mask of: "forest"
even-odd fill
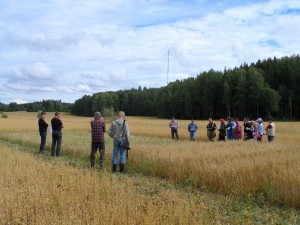
[[[151,88],[141,87],[124,90],[104,92],[98,92],[92,95],[85,95],[81,98],[75,101],[74,104],[61,102],[61,100],[43,100],[38,102],[19,104],[15,103],[5,104],[0,102],[0,111],[25,111],[32,112],[41,110],[44,111],[57,111],[70,112],[75,115],[84,116],[92,116],[95,111],[100,111],[104,116],[120,110],[131,116],[156,116],[162,118],[169,118],[172,116],[182,119],[192,119],[223,118],[228,116],[240,118],[247,117],[254,119],[258,117],[266,118],[271,118],[279,120],[300,120],[300,59],[299,55],[294,55],[280,58],[269,58],[265,60],[259,60],[255,63],[247,64],[245,63],[232,69],[225,68],[223,72],[212,69],[201,73],[195,77],[191,77],[187,79],[171,82],[166,86],[158,88]]]
[[[123,110],[127,115],[136,116],[157,116],[163,118],[168,118],[172,116],[182,119],[195,119],[220,118],[228,116],[241,118],[245,117],[254,118],[260,117],[265,118],[273,118],[279,120],[295,120],[300,119],[300,97],[298,93],[300,92],[300,60],[299,55],[294,55],[289,57],[275,58],[269,58],[265,60],[259,60],[255,63],[247,64],[245,63],[239,67],[231,69],[224,69],[224,72],[216,71],[212,69],[201,73],[195,77],[171,82],[166,86],[159,88],[142,88],[127,90],[121,90],[114,92],[99,92],[92,95],[85,95],[81,98],[75,101],[71,109],[72,114],[83,116],[92,116],[94,111],[101,111],[105,116],[105,112]]]
[[[23,111],[32,112],[43,111],[52,112],[59,111],[66,112],[70,112],[73,104],[69,103],[65,103],[60,100],[41,100],[43,101],[38,101],[30,103],[26,103],[18,104],[16,102],[8,103],[10,104],[5,104],[0,102],[0,111],[4,112],[13,111]]]

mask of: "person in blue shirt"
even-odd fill
[[[198,127],[196,123],[195,123],[193,119],[191,119],[191,122],[188,126],[188,130],[190,134],[190,140],[195,141],[196,137],[196,133],[198,129]]]
[[[232,140],[234,139],[233,132],[234,128],[235,130],[236,125],[234,121],[233,121],[231,117],[227,117],[227,120],[228,122],[226,126],[227,132],[227,136],[228,140]]]
[[[264,129],[263,120],[260,118],[259,118],[255,121],[258,123],[257,128],[257,135],[258,133],[257,141],[262,141],[262,138],[264,134]]]

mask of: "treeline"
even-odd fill
[[[8,104],[0,103],[0,111],[22,111],[33,112],[42,111],[53,112],[57,111],[66,112],[70,112],[73,104],[61,102],[61,100],[41,100],[43,101],[38,101],[30,103],[25,103],[19,104],[15,102],[10,103]]]
[[[92,116],[94,111],[104,111],[108,109],[116,111],[123,110],[129,115],[136,116],[158,116],[164,118],[168,118],[173,115],[178,118],[187,119],[191,118],[198,119],[206,119],[209,117],[218,118],[228,116],[232,116],[241,118],[245,116],[252,118],[263,117],[263,118],[272,117],[279,119],[292,120],[300,118],[300,60],[299,55],[294,55],[290,57],[275,58],[242,65],[233,69],[227,69],[223,72],[212,70],[200,74],[196,77],[170,83],[166,86],[159,88],[142,88],[112,92],[102,92],[91,95],[93,96],[86,95],[81,98],[76,100],[71,110],[73,114],[84,116]]]

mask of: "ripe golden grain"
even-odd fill
[[[139,172],[144,174],[168,179],[181,184],[220,193],[229,193],[237,196],[251,194],[262,197],[263,199],[271,202],[280,203],[298,208],[300,207],[300,194],[299,190],[300,178],[300,153],[299,149],[300,139],[300,122],[277,122],[276,138],[274,143],[267,143],[265,135],[263,143],[238,141],[222,143],[218,142],[212,143],[208,142],[205,128],[208,121],[196,121],[200,128],[197,134],[197,142],[188,141],[187,127],[189,120],[179,121],[180,126],[179,131],[180,141],[174,141],[170,139],[169,120],[141,117],[127,117],[130,127],[132,148],[128,165],[130,171]],[[17,112],[19,113],[9,113],[9,119],[1,119],[0,139],[38,147],[39,139],[37,131],[37,120],[34,113]],[[61,116],[65,126],[63,135],[62,154],[69,153],[79,157],[88,156],[90,149],[90,131],[89,122],[92,118],[77,117],[66,114]],[[110,154],[112,147],[112,140],[106,136],[106,143],[107,153]],[[48,136],[47,147],[49,151],[50,136]],[[47,117],[48,123],[51,118],[48,113]]]

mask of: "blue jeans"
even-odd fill
[[[121,140],[117,139],[114,139],[113,148],[113,154],[112,163],[114,164],[118,164],[118,156],[120,153],[120,164],[125,164],[126,162],[126,149],[120,146],[121,144]]]
[[[227,133],[228,140],[233,140],[234,139],[233,134],[233,130],[228,130]]]
[[[195,140],[196,136],[196,132],[190,132],[190,140]]]
[[[52,140],[51,153],[51,157],[52,155],[53,157],[55,152],[57,157],[58,156],[60,155],[60,150],[62,138],[62,132],[60,131],[53,131],[52,134]],[[56,146],[56,150],[55,148]]]
[[[44,147],[46,143],[47,132],[40,132],[40,135],[41,139],[39,152],[42,153],[43,153],[44,149]]]

